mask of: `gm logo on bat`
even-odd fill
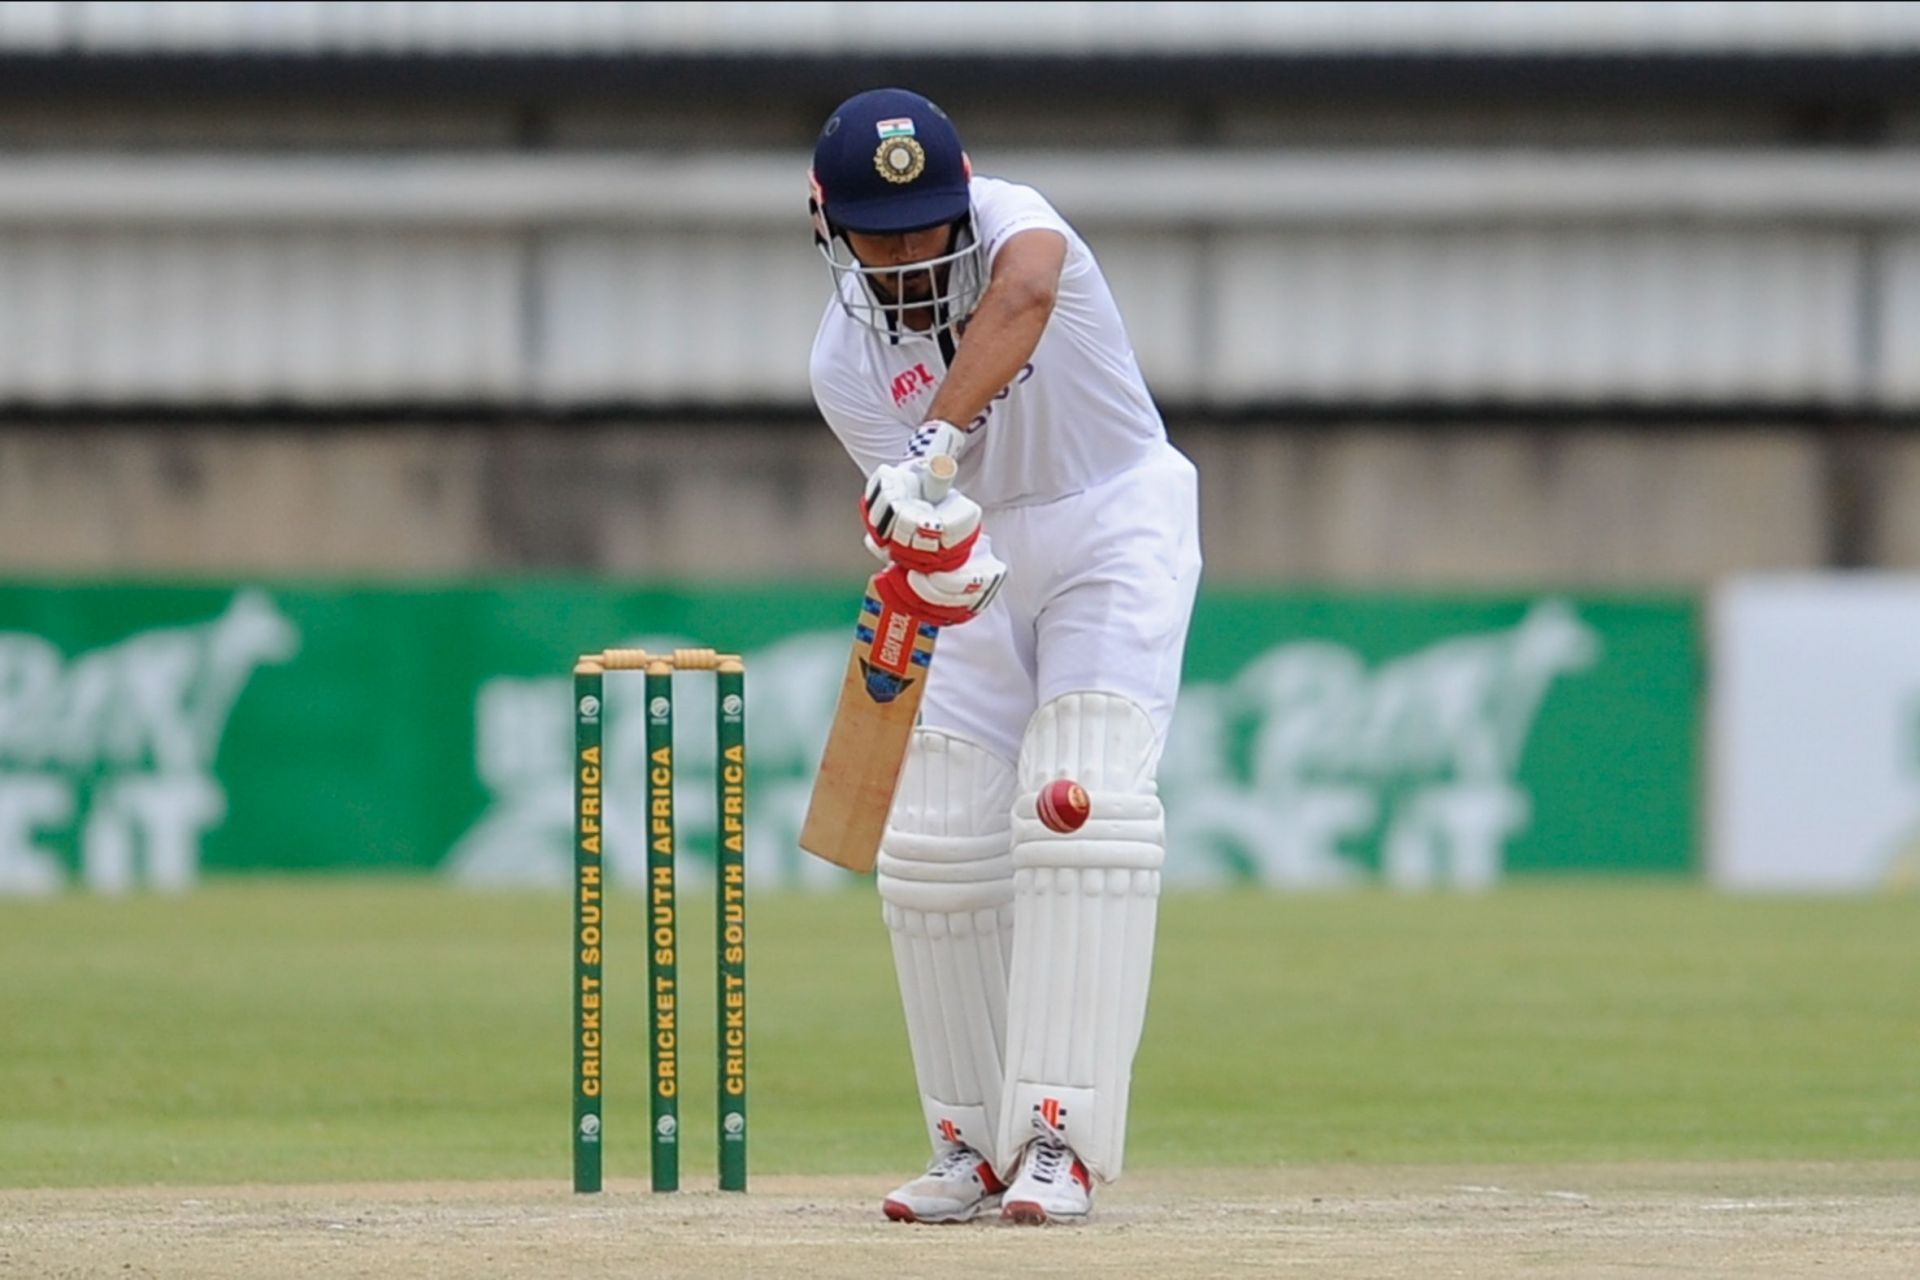
[[[864,679],[864,686],[870,698],[876,703],[885,704],[893,701],[913,683],[912,679],[894,674],[862,659],[860,663]]]

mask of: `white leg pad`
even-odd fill
[[[1015,771],[1004,759],[965,738],[940,730],[915,730],[877,862],[878,887],[889,932],[925,1119],[935,1149],[962,1142],[997,1164],[998,1117],[1002,1097],[1008,975],[1013,939],[1012,875],[1009,816]]]
[[[1008,1013],[1007,1069],[998,1148],[1009,1167],[1034,1136],[1036,1116],[1055,1127],[1093,1173],[1110,1182],[1122,1172],[1131,1068],[1144,1023],[1165,844],[1164,815],[1152,781],[1160,744],[1148,714],[1132,701],[1112,694],[1076,693],[1055,699],[1037,710],[1023,746],[1013,820],[1014,901],[1017,921]],[[1041,824],[1035,808],[1039,789],[1058,778],[1072,778],[1088,791],[1092,814],[1079,831],[1058,833]]]

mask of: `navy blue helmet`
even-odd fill
[[[810,177],[810,204],[816,243],[829,265],[838,302],[853,320],[896,341],[911,332],[941,335],[964,321],[978,302],[986,283],[985,255],[975,228],[970,190],[971,166],[954,124],[937,105],[905,88],[883,88],[861,92],[840,105],[825,124],[816,143]],[[954,230],[945,247],[931,257],[908,263],[861,263],[846,234],[893,236],[950,226]]]
[[[903,233],[955,222],[969,213],[969,163],[955,125],[937,105],[906,89],[884,88],[862,92],[843,103],[826,122],[815,146],[813,168],[816,191],[832,224],[841,229],[878,234]]]

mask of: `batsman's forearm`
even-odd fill
[[[952,363],[926,416],[967,427],[1031,359],[1055,305],[1053,290],[1034,287],[1004,286],[998,282],[987,291],[969,323]]]

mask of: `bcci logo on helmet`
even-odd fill
[[[926,151],[913,137],[893,137],[882,142],[875,153],[875,167],[880,176],[890,183],[900,185],[911,183],[925,171],[927,163]]]

